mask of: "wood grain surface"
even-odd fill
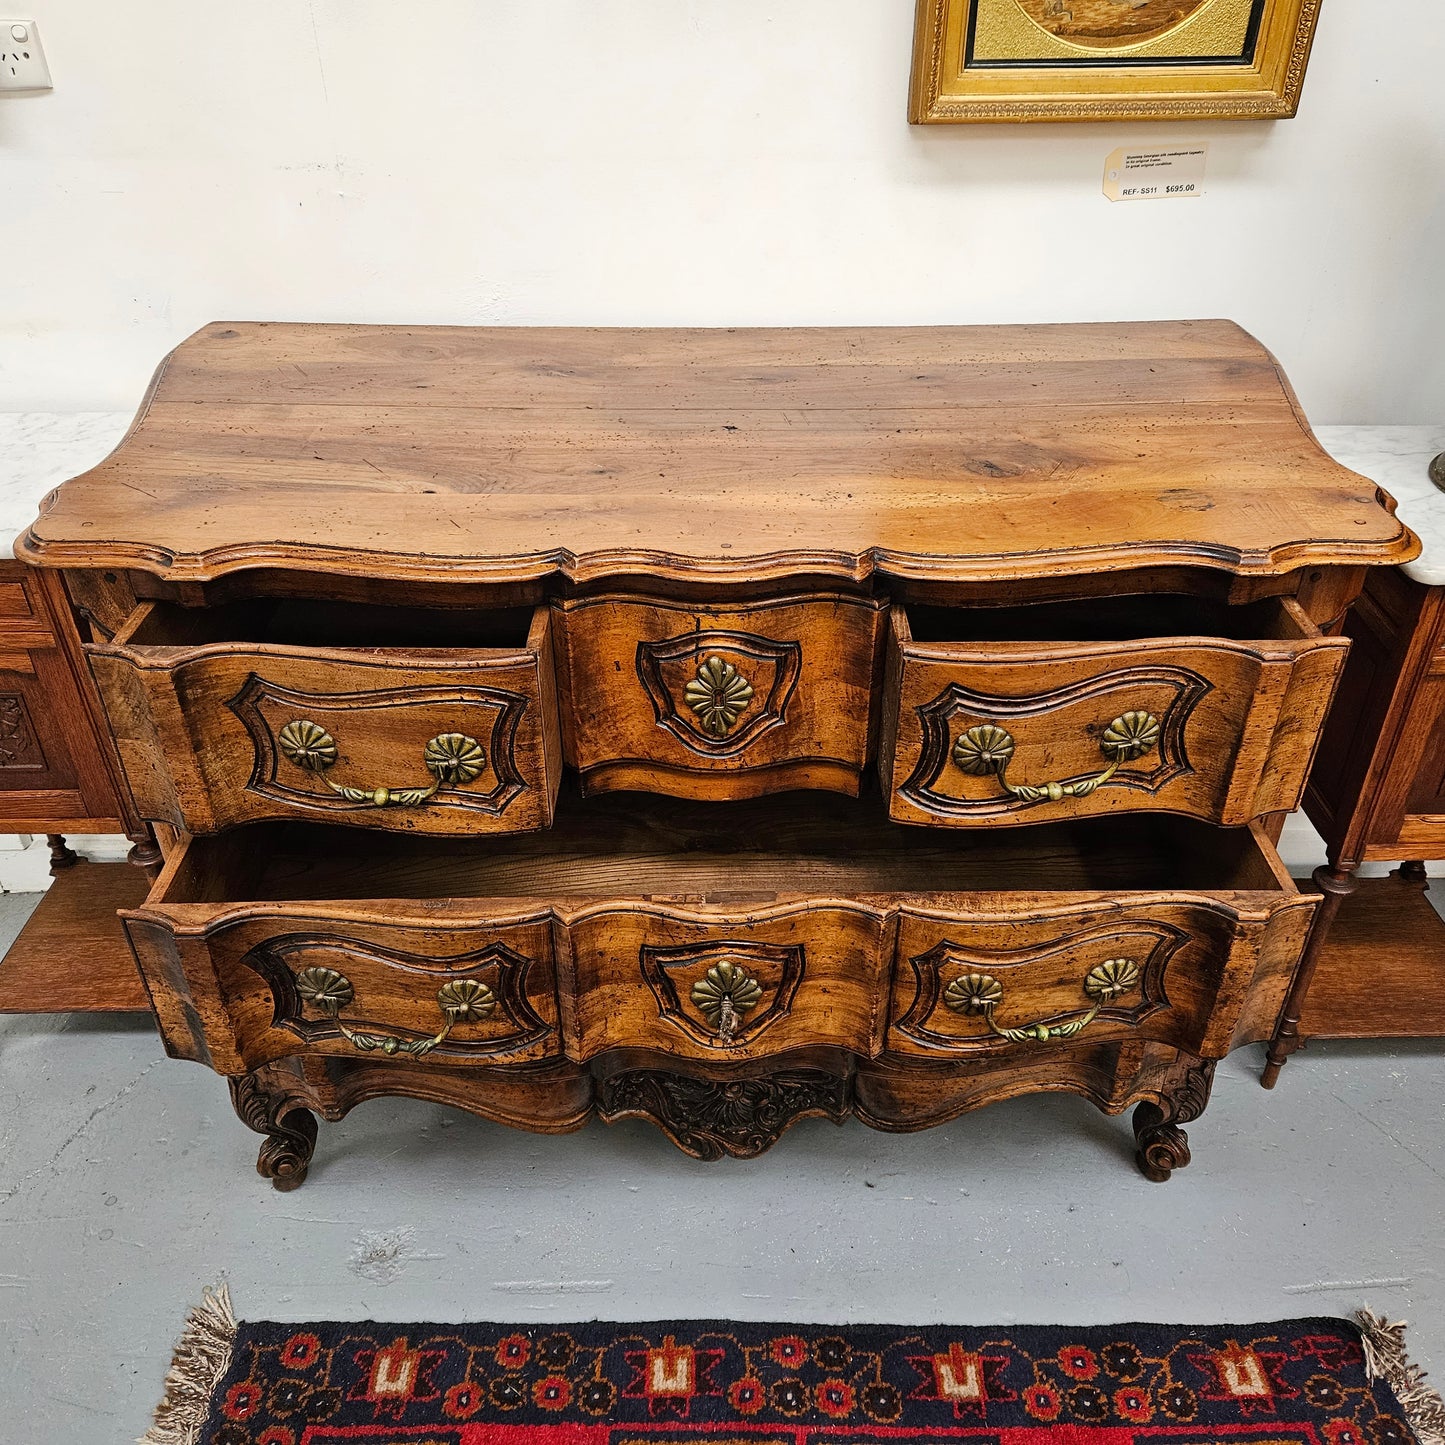
[[[128,832],[134,827],[115,751],[102,723],[100,703],[80,655],[80,639],[59,578],[0,559],[0,832]]]
[[[259,567],[456,582],[647,575],[678,580],[752,580],[797,575],[991,581],[1181,564],[1243,574],[1280,574],[1312,564],[1404,562],[1417,548],[1373,484],[1333,462],[1317,447],[1268,351],[1231,322],[1206,321],[1017,327],[672,330],[400,327],[225,323],[206,326],[164,362],[132,433],[111,458],[54,494],[17,552],[45,566],[126,566],[183,584]]]
[[[871,753],[885,602],[824,592],[751,601],[692,603],[605,594],[556,605],[560,695],[567,761],[578,768],[586,793],[629,788],[710,799],[747,797],[792,788],[828,789],[856,794]],[[749,689],[737,713],[714,736],[687,702],[687,689],[715,657]]]
[[[81,861],[60,871],[0,963],[0,1012],[28,1013],[149,1011],[150,1001],[117,911],[142,905],[148,881],[141,870],[128,864]]]
[[[1357,879],[1355,891],[1343,900],[1326,937],[1299,1023],[1300,1038],[1445,1037],[1445,923],[1419,884],[1393,877]]]

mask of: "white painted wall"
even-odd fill
[[[1445,10],[1434,0],[1327,0],[1299,119],[1273,124],[914,128],[904,121],[913,0],[130,0],[14,0],[39,21],[58,89],[49,96],[0,99],[0,410],[131,407],[162,351],[206,320],[222,317],[484,323],[950,322],[1232,315],[1279,353],[1315,421],[1433,422],[1445,406],[1445,289],[1438,272],[1445,232]],[[1210,194],[1197,200],[1109,204],[1099,194],[1103,158],[1115,145],[1163,138],[1211,142]]]

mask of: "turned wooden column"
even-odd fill
[[[1266,1065],[1260,1077],[1264,1088],[1274,1088],[1285,1062],[1300,1047],[1299,1024],[1305,1000],[1326,944],[1330,929],[1344,899],[1355,891],[1357,862],[1320,865],[1312,874],[1313,884],[1325,895],[1314,919],[1303,955],[1268,1049]]]

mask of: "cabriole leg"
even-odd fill
[[[1136,1107],[1132,1120],[1138,1148],[1136,1159],[1140,1171],[1153,1182],[1166,1182],[1175,1170],[1188,1166],[1191,1157],[1186,1133],[1181,1126],[1199,1118],[1208,1103],[1216,1066],[1215,1061],[1196,1061],[1187,1068],[1177,1083],[1163,1093],[1160,1103],[1145,1102]]]
[[[1312,873],[1313,884],[1325,895],[1311,927],[1302,958],[1267,1052],[1267,1061],[1261,1077],[1263,1087],[1273,1089],[1286,1060],[1301,1046],[1298,1026],[1310,985],[1325,947],[1330,929],[1344,899],[1354,892],[1357,885],[1355,874],[1357,863],[1322,865]]]
[[[257,1172],[270,1179],[277,1190],[285,1192],[299,1187],[306,1179],[318,1133],[317,1121],[310,1111],[297,1105],[287,1093],[270,1088],[256,1073],[229,1080],[232,1102],[238,1117],[252,1130],[266,1136],[258,1154]]]

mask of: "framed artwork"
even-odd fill
[[[1288,118],[1295,115],[1321,0],[918,0],[910,115],[914,123],[1142,119]]]

